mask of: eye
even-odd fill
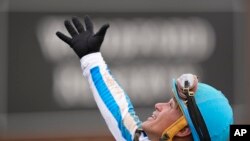
[[[170,107],[173,108],[173,102],[171,101],[170,103]]]
[[[177,108],[177,102],[174,98],[173,101],[171,103],[171,107],[173,108]]]

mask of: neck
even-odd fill
[[[150,134],[147,133],[148,138],[152,141],[159,141],[160,137],[160,135]]]
[[[173,141],[193,141],[192,136],[193,135],[187,135],[189,136],[181,137],[176,137],[176,135],[173,139]]]

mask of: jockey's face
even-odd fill
[[[160,138],[163,131],[178,119],[182,116],[182,113],[175,99],[173,98],[168,101],[169,102],[161,103],[156,103],[155,106],[155,110],[152,114],[152,116],[148,117],[148,118],[142,125],[143,130],[148,134],[148,136],[152,135],[155,136],[159,136],[159,138]]]

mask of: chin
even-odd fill
[[[142,129],[145,131],[150,130],[152,127],[152,122],[147,120],[148,121],[144,121],[142,124]]]
[[[145,131],[149,138],[151,138],[149,137],[153,135],[156,136],[154,135],[161,136],[161,133],[163,132],[158,132],[158,129],[153,125],[155,124],[151,122],[153,121],[144,121],[142,124],[142,129]]]
[[[147,121],[144,121],[142,124],[142,129],[145,130],[147,129],[148,125]]]

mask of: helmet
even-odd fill
[[[233,114],[232,109],[226,97],[222,93],[222,92],[218,90],[213,87],[203,83],[198,82],[197,76],[190,74],[184,74],[176,80],[174,79],[172,82],[172,88],[174,97],[179,105],[185,118],[186,122],[191,130],[193,138],[196,141],[204,140],[221,141],[225,141],[229,140],[229,128],[233,121]],[[186,125],[182,119],[182,127],[180,126],[177,128],[182,128]],[[181,129],[175,129],[175,131],[179,131]],[[179,118],[177,122],[181,121]],[[178,125],[178,123],[173,124]]]

